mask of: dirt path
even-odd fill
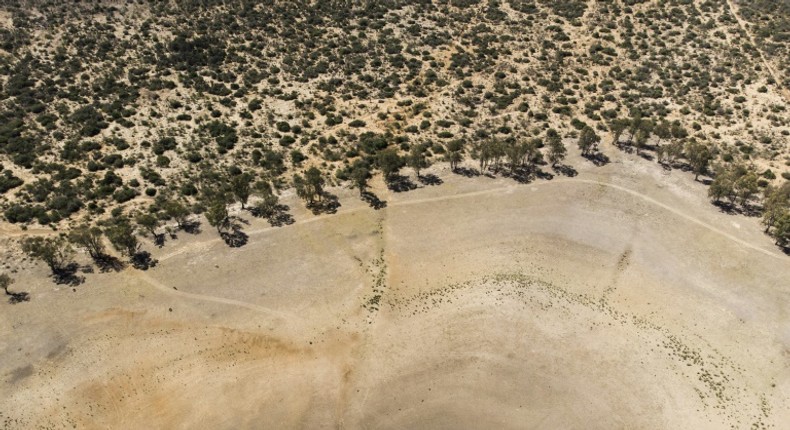
[[[245,308],[253,311],[282,319],[291,321],[301,319],[298,315],[280,311],[246,302],[226,298],[180,291],[168,286],[145,273],[134,269],[127,269],[126,274],[131,277],[141,281],[161,291],[166,294],[196,300],[217,303]]]
[[[588,179],[555,179],[550,181],[533,183],[527,187],[546,186],[560,184],[585,184],[605,187],[626,193],[667,211],[686,221],[696,224],[708,230],[750,249],[768,256],[784,260],[786,256],[765,249],[734,236],[716,227],[635,190],[614,184]],[[297,315],[282,312],[245,302],[207,295],[182,292],[167,286],[145,274],[139,273],[137,277],[141,280],[165,293],[195,300],[207,301],[246,308],[250,310],[285,319],[299,319]],[[503,187],[464,193],[390,203],[388,207],[403,207],[421,204],[455,200],[508,192],[519,189],[527,190],[526,186],[514,184]],[[183,254],[197,250],[206,250],[215,243],[221,242],[222,238],[212,238],[180,249],[159,258],[161,262]],[[350,214],[371,209],[365,206],[332,214],[322,215],[298,221],[294,224],[300,225],[309,224],[333,217]],[[267,227],[247,232],[250,236],[263,234],[282,227]]]
[[[748,29],[747,24],[740,16],[738,12],[739,8],[735,5],[733,0],[726,0],[727,5],[741,28],[748,37],[750,42],[759,55],[762,63],[770,75],[774,80],[779,89],[781,94],[785,99],[786,101],[790,102],[790,90],[784,88],[782,81],[779,77],[779,75],[771,64],[771,63],[767,61],[762,51],[757,44],[752,34]]]
[[[723,231],[705,222],[684,213],[666,204],[660,202],[640,192],[614,184],[588,179],[554,179],[550,181],[530,183],[527,187],[581,183],[606,187],[627,193],[666,210],[688,221],[696,224],[735,242],[743,246],[775,258],[783,259],[787,257],[779,253],[767,250]],[[395,202],[388,203],[388,207],[402,207],[434,202],[447,201],[506,192],[518,189],[526,189],[524,185],[513,184],[503,187],[464,193]],[[371,209],[365,206],[330,214],[321,215],[306,219],[295,221],[296,225],[307,224],[342,215],[350,214]],[[222,238],[218,237],[201,242],[190,247],[186,247],[160,257],[159,261],[164,261],[187,252],[196,248],[206,248],[212,244],[222,242]],[[260,229],[247,231],[250,236],[262,234],[282,227],[267,227]]]

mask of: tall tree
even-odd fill
[[[103,234],[100,228],[96,227],[91,227],[87,225],[82,225],[70,231],[68,235],[68,238],[70,242],[78,247],[85,249],[94,260],[101,258],[105,253],[104,245],[102,242],[102,236]]]
[[[134,258],[137,254],[139,250],[139,242],[138,242],[135,230],[127,219],[122,219],[117,221],[106,229],[105,234],[110,242],[117,251],[130,258]]]
[[[154,214],[148,213],[139,213],[135,218],[135,223],[153,236],[155,240],[159,237],[157,230],[162,222]]]
[[[765,233],[768,233],[778,220],[790,212],[790,180],[779,187],[769,186],[764,190],[763,217],[762,222],[766,227]]]
[[[417,144],[412,146],[406,160],[408,166],[412,168],[415,172],[418,178],[421,178],[420,172],[422,169],[430,167],[429,161],[425,153],[426,149],[425,145],[421,144]]]
[[[190,215],[191,215],[191,211],[184,204],[177,200],[167,200],[163,205],[163,209],[165,213],[168,217],[173,218],[176,222],[179,229],[183,229],[186,224]]]
[[[699,175],[707,172],[707,168],[712,157],[710,151],[706,145],[693,141],[692,141],[687,144],[685,152],[686,152],[686,157],[690,164],[695,175],[694,180],[698,180]]]
[[[464,145],[463,141],[459,140],[454,140],[449,142],[447,146],[447,154],[446,158],[450,165],[452,171],[456,171],[459,165],[463,160],[463,153]]]
[[[47,264],[54,275],[61,273],[72,261],[74,251],[65,237],[61,236],[53,237],[45,237],[38,236],[34,237],[27,237],[22,240],[22,251],[32,258],[40,260]]]
[[[578,145],[581,150],[583,156],[588,156],[595,152],[595,148],[600,141],[600,138],[591,127],[585,126],[582,130],[580,136],[578,140]]]
[[[624,131],[630,127],[630,121],[626,119],[615,119],[609,123],[609,128],[612,133],[613,137],[613,145],[620,147],[620,139]]]
[[[653,132],[658,139],[657,144],[660,146],[662,140],[668,139],[672,137],[671,129],[671,125],[667,120],[663,120],[657,124],[654,128]]]
[[[218,233],[221,235],[224,231],[230,227],[230,218],[227,206],[227,201],[219,196],[208,197],[206,202],[207,206],[206,210],[204,214],[209,225],[216,228]]]
[[[514,139],[507,142],[506,151],[505,149],[506,155],[510,164],[510,170],[512,174],[515,170],[523,165],[527,152],[527,145]]]
[[[273,215],[276,211],[279,200],[278,196],[275,194],[271,185],[268,181],[259,181],[255,184],[253,194],[259,198],[258,202],[255,205],[254,209],[258,216],[269,217]]]
[[[364,166],[355,166],[351,172],[351,178],[353,186],[357,188],[361,194],[363,194],[368,185],[368,181],[371,176],[370,172],[368,168]]]
[[[313,166],[308,169],[305,173],[305,178],[307,186],[312,188],[314,194],[320,201],[323,197],[324,193],[324,188],[325,180],[321,172],[317,167]]]
[[[232,177],[230,183],[231,189],[236,200],[241,203],[241,209],[244,210],[252,191],[251,186],[253,178],[249,173],[242,173]]]
[[[404,166],[404,161],[397,152],[397,148],[386,148],[378,153],[377,160],[378,166],[382,171],[385,181],[387,181]]]
[[[565,158],[567,154],[567,150],[561,139],[560,135],[555,131],[550,128],[546,138],[548,149],[548,158],[551,163],[552,167],[554,167]]]

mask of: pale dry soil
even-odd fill
[[[723,214],[704,200],[705,187],[681,171],[665,172],[658,166],[605,147],[614,163],[598,168],[575,156],[570,161],[580,175],[520,184],[506,178],[468,178],[452,174],[443,165],[432,169],[445,183],[404,193],[387,193],[379,183],[375,190],[389,205],[375,212],[357,199],[354,190],[337,190],[343,204],[337,214],[314,217],[290,199],[296,224],[272,229],[263,221],[250,219],[248,245],[230,250],[207,225],[199,236],[184,234],[154,252],[160,264],[146,273],[129,269],[117,274],[86,274],[86,283],[74,289],[52,285],[44,267],[19,260],[5,263],[20,268],[14,288],[31,292],[31,302],[0,305],[0,427],[12,429],[53,428],[303,428],[391,429],[410,428],[598,428],[663,429],[786,428],[790,418],[790,257],[780,253],[761,232],[757,219]]]

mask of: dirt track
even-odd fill
[[[384,196],[389,206],[378,212],[366,207],[349,191],[340,195],[343,206],[336,216],[312,217],[292,203],[298,223],[277,230],[255,220],[247,229],[249,245],[229,250],[209,230],[197,236],[184,235],[155,252],[160,265],[145,273],[128,271],[115,275],[88,274],[85,286],[56,289],[45,277],[45,268],[24,266],[16,284],[31,292],[32,302],[3,307],[0,343],[3,405],[0,420],[7,428],[141,428],[707,428],[782,427],[790,418],[790,314],[790,258],[778,253],[753,219],[722,214],[704,201],[704,188],[682,172],[665,173],[653,164],[606,149],[615,163],[598,169],[577,158],[571,161],[580,176],[519,184],[507,179],[467,178],[436,170],[444,185]]]

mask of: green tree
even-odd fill
[[[489,165],[493,158],[493,149],[494,143],[491,139],[486,139],[481,141],[475,146],[473,156],[478,159],[480,171],[484,172]]]
[[[163,209],[165,214],[169,217],[175,220],[179,229],[183,229],[186,224],[190,215],[191,215],[191,211],[184,204],[177,200],[167,200],[163,205]]]
[[[14,282],[14,280],[8,275],[4,273],[0,274],[0,288],[4,289],[6,295],[11,295],[13,294],[9,292],[9,288]]]
[[[101,258],[105,253],[104,245],[102,242],[102,236],[103,234],[100,228],[96,227],[90,227],[86,225],[82,225],[70,231],[68,235],[68,240],[73,244],[78,247],[85,249],[94,260]]]
[[[769,186],[765,189],[764,194],[763,213],[762,222],[766,227],[765,232],[769,233],[770,229],[775,225],[777,221],[790,212],[790,182],[786,182],[780,187]]]
[[[360,194],[364,193],[364,192],[368,185],[368,181],[371,176],[371,174],[368,168],[364,166],[355,166],[351,172],[351,178],[353,186],[359,190]]]
[[[35,237],[27,237],[22,240],[22,251],[32,258],[40,260],[47,264],[54,275],[57,275],[65,269],[72,261],[74,250],[64,236],[50,237],[45,237],[37,236]]]
[[[775,240],[777,245],[785,247],[790,243],[790,211],[786,211],[781,217],[776,220],[775,227],[772,235]]]
[[[312,188],[314,195],[320,200],[323,198],[324,190],[325,179],[324,179],[321,171],[316,167],[310,167],[305,173],[305,177],[307,185]]]
[[[135,230],[127,219],[122,219],[117,221],[106,229],[105,234],[110,242],[117,251],[130,258],[134,258],[139,250],[139,242],[138,242]]]
[[[242,211],[245,207],[252,192],[251,186],[253,178],[249,173],[241,173],[243,174],[236,175],[232,177],[230,182],[231,190],[236,200],[240,202]]]
[[[420,171],[431,166],[425,153],[426,149],[425,145],[421,144],[417,144],[412,146],[406,160],[407,165],[412,168],[415,172],[418,178],[421,178]]]
[[[398,172],[404,166],[404,160],[397,152],[397,148],[386,148],[378,153],[377,159],[377,163],[383,174],[385,180],[389,180],[391,176]]]
[[[505,151],[508,160],[510,164],[510,169],[511,173],[524,164],[524,160],[527,154],[527,146],[525,143],[514,140],[512,140],[507,143]]]
[[[137,224],[139,226],[149,233],[156,239],[158,236],[157,230],[162,222],[156,216],[150,213],[140,213],[135,217],[135,221]]]
[[[578,145],[581,150],[583,156],[588,156],[594,153],[598,143],[600,142],[600,138],[591,127],[587,126],[582,129],[578,141]]]
[[[259,181],[255,184],[253,194],[260,199],[255,203],[254,209],[258,216],[269,217],[275,214],[277,207],[279,204],[279,197],[275,194],[271,185],[268,181]]]
[[[546,138],[548,149],[548,158],[553,168],[559,163],[564,160],[567,154],[567,150],[564,144],[563,144],[561,136],[557,132],[550,128]]]
[[[734,180],[733,182],[731,173],[727,171],[722,171],[715,176],[709,187],[708,192],[709,197],[713,199],[717,203],[721,201],[721,199],[726,198],[733,200],[735,195]]]
[[[712,157],[710,151],[706,145],[692,141],[687,144],[685,153],[695,175],[694,181],[697,181],[700,174],[706,173],[710,161]]]
[[[230,218],[227,206],[227,201],[219,196],[211,196],[206,201],[206,210],[204,214],[209,225],[216,228],[218,232],[221,236],[222,232],[230,227]]]
[[[626,119],[615,119],[609,123],[609,128],[612,133],[613,137],[613,144],[619,147],[620,138],[622,137],[622,133],[630,127],[630,121]]]
[[[747,207],[752,198],[758,193],[759,189],[758,182],[758,178],[755,173],[750,171],[740,176],[735,182],[735,191],[738,199],[742,207]]]
[[[668,139],[672,136],[671,129],[671,125],[668,121],[664,120],[655,125],[653,132],[658,138],[657,145],[660,145],[662,140]]]
[[[447,154],[446,158],[450,165],[452,171],[456,171],[459,164],[463,161],[464,157],[463,155],[464,145],[463,141],[459,140],[454,140],[449,142],[447,146]]]

